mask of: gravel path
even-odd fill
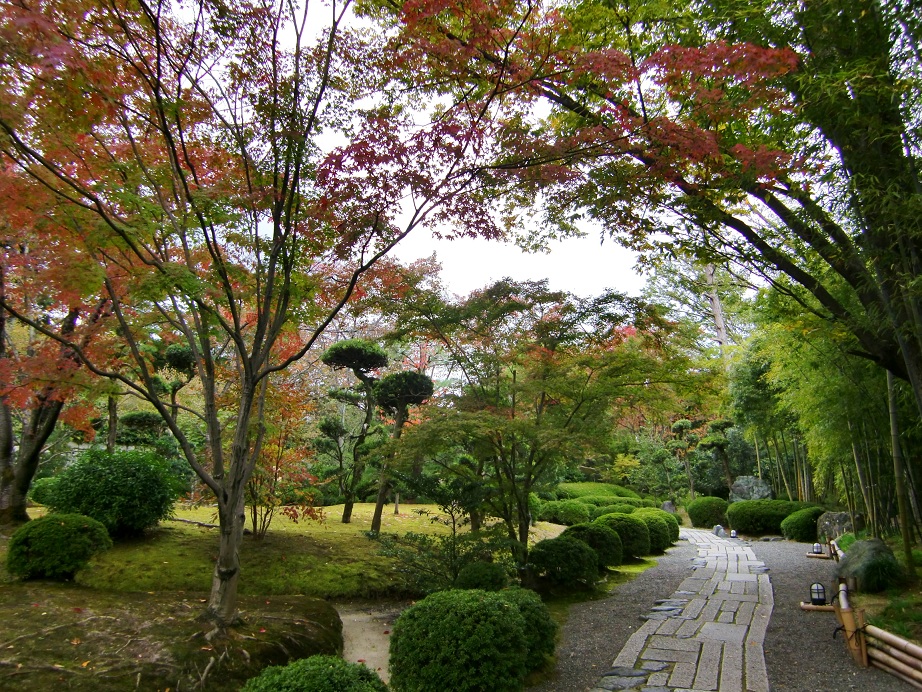
[[[799,602],[807,599],[810,583],[818,580],[832,590],[834,562],[805,558],[809,545],[786,541],[756,541],[750,544],[756,556],[768,567],[774,593],[774,609],[764,643],[765,657],[771,690],[790,692],[836,692],[848,690],[882,690],[900,692],[911,690],[909,685],[877,669],[860,669],[853,663],[840,634],[833,638],[837,622],[831,613],[801,611]],[[557,652],[558,662],[555,677],[541,685],[529,688],[529,692],[582,692],[591,687],[607,669],[633,632],[643,624],[640,618],[658,598],[668,597],[691,572],[691,561],[697,554],[695,547],[682,540],[639,578],[619,587],[606,599],[572,606]]]

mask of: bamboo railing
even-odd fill
[[[830,605],[814,605],[801,602],[801,609],[808,611],[833,611],[845,635],[846,643],[850,653],[857,664],[863,667],[874,666],[903,680],[917,689],[922,689],[922,647],[875,626],[865,623],[864,613],[861,609],[853,610],[849,601],[847,584],[843,581],[839,586],[837,596]],[[835,542],[830,541],[830,554],[838,560],[842,554]]]

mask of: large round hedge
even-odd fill
[[[826,511],[821,507],[808,507],[794,512],[783,519],[780,525],[783,536],[790,540],[807,543],[814,543],[817,538],[817,519]]]
[[[796,511],[812,506],[808,503],[780,500],[745,500],[732,503],[727,510],[727,516],[730,526],[740,533],[750,535],[781,534],[781,522],[788,516]]]
[[[466,565],[459,571],[453,588],[462,589],[479,589],[487,591],[498,591],[508,586],[509,580],[506,570],[502,564],[493,562],[476,561]]]
[[[651,514],[645,514],[641,512],[636,512],[629,516],[639,518],[646,525],[649,534],[650,554],[659,554],[664,552],[672,544],[670,528],[666,520],[658,516]]]
[[[89,450],[59,474],[57,484],[49,502],[53,512],[84,514],[101,522],[113,536],[129,536],[139,534],[172,514],[174,502],[182,491],[180,482],[171,471],[169,464],[154,453],[142,451],[123,451],[111,453],[101,450]]]
[[[591,519],[595,519],[605,514],[618,513],[630,514],[635,511],[636,507],[632,505],[624,504],[616,504],[593,508],[590,512]]]
[[[316,655],[308,658],[296,660],[284,666],[270,666],[262,670],[258,676],[247,681],[240,692],[387,692],[387,687],[377,674],[362,664],[348,662],[336,656]]]
[[[57,484],[58,480],[57,476],[52,476],[33,480],[28,493],[28,498],[33,502],[47,506],[50,502]]]
[[[599,568],[614,567],[622,564],[623,554],[623,548],[621,540],[618,534],[608,527],[591,523],[584,523],[569,527],[559,535],[563,538],[573,538],[585,543],[596,552]]]
[[[680,523],[679,519],[676,515],[661,509],[655,508],[648,508],[644,507],[636,510],[631,513],[640,516],[646,515],[653,516],[663,519],[666,523],[669,529],[670,543],[674,543],[679,540],[680,532]]]
[[[511,588],[500,591],[496,594],[505,601],[513,604],[517,607],[525,622],[524,644],[526,651],[526,666],[529,672],[540,668],[554,652],[556,643],[557,623],[553,620],[547,607],[543,602],[538,594],[529,589],[517,588]]]
[[[687,511],[693,527],[698,528],[710,528],[716,525],[728,525],[726,513],[729,503],[720,497],[701,496],[690,502],[687,506]]]
[[[526,623],[518,607],[498,594],[476,590],[451,590],[431,594],[403,612],[394,624],[390,642],[390,686],[396,692],[430,692],[434,690],[516,692],[522,690],[527,672]]]
[[[618,534],[622,542],[624,556],[638,558],[650,554],[650,537],[649,530],[643,520],[631,514],[612,513],[600,516],[593,523],[599,524],[612,529]]]
[[[105,527],[99,522],[91,518],[76,514],[63,514],[55,513],[30,521],[19,528],[13,535],[8,543],[7,568],[11,574],[24,578],[70,579],[87,564],[93,555],[111,547],[112,543]]]
[[[559,501],[550,501],[545,503],[541,506],[539,516],[540,520],[561,524],[568,526],[588,522],[590,518],[590,512],[591,506],[575,500],[561,500]]]
[[[582,503],[599,507],[612,504],[619,502],[618,496],[612,495],[585,495],[574,499]]]
[[[537,575],[544,578],[553,585],[570,586],[580,583],[592,585],[597,579],[599,566],[596,551],[584,542],[570,537],[559,537],[540,541],[529,552],[529,562]]]

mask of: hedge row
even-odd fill
[[[814,506],[810,503],[780,500],[745,500],[731,503],[727,509],[727,518],[730,526],[741,533],[749,535],[780,534],[782,521],[790,515],[799,510]]]

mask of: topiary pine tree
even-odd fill
[[[426,374],[415,371],[403,371],[385,376],[374,387],[376,400],[379,407],[394,416],[393,439],[399,439],[404,425],[409,415],[409,406],[422,404],[431,397],[434,391],[434,383]],[[383,506],[390,488],[390,479],[385,463],[380,474],[377,500],[370,530],[375,533],[380,531]],[[414,474],[418,473],[418,469],[414,469]]]
[[[333,426],[329,424],[321,431],[335,443],[340,470],[338,477],[340,491],[344,500],[342,523],[350,523],[358,487],[364,472],[368,449],[366,442],[372,429],[376,404],[375,391],[376,380],[370,373],[387,365],[389,359],[383,348],[373,342],[362,339],[350,339],[333,344],[319,357],[323,363],[335,369],[349,369],[360,382],[358,397],[353,397],[353,404],[363,412],[362,425],[353,435],[341,424],[333,435]],[[346,457],[351,457],[350,463],[346,463]],[[348,434],[349,444],[344,444]]]

